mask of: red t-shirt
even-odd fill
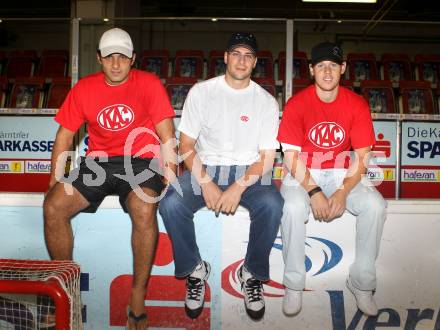
[[[301,158],[308,168],[347,168],[349,164],[349,152],[351,148],[356,149],[375,145],[375,136],[368,104],[362,97],[343,87],[339,86],[339,91],[336,99],[328,104],[319,99],[315,86],[311,85],[291,98],[287,103],[282,117],[278,134],[279,142],[291,145],[301,152]]]
[[[54,119],[62,126],[74,132],[76,132],[85,121],[88,125],[89,142],[87,155],[100,156],[98,155],[119,156],[128,155],[146,158],[158,158],[160,154],[160,141],[156,134],[155,125],[167,118],[173,118],[175,114],[165,89],[155,75],[142,71],[131,69],[128,80],[120,85],[112,86],[106,83],[103,72],[90,75],[80,80],[71,90]]]

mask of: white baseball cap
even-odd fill
[[[115,53],[119,53],[124,55],[132,59],[133,53],[133,44],[129,34],[125,31],[119,28],[113,28],[103,33],[100,40],[99,44],[99,48],[101,56],[105,57],[111,54]]]

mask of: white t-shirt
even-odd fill
[[[251,80],[249,86],[243,89],[234,89],[227,84],[224,75],[195,84],[190,90],[185,102],[179,127],[179,131],[192,138],[197,140],[195,148],[204,165],[250,165],[259,159],[259,150],[277,149],[280,145],[276,139],[279,122],[279,109],[277,101],[264,89]]]

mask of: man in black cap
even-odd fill
[[[248,209],[251,221],[247,251],[244,261],[238,272],[247,313],[253,319],[261,319],[265,311],[262,282],[269,280],[269,255],[278,231],[283,205],[282,197],[271,182],[271,173],[276,149],[279,145],[276,139],[279,111],[277,101],[266,91],[250,79],[252,71],[256,64],[257,41],[251,33],[234,33],[229,40],[224,56],[226,67],[226,74],[196,84],[189,92],[185,102],[179,127],[180,135],[180,153],[188,170],[178,178],[178,184],[173,183],[160,205],[159,210],[168,233],[172,239],[176,276],[187,278],[187,291],[185,301],[185,309],[188,316],[192,318],[198,317],[203,309],[206,282],[210,273],[210,264],[202,259],[196,241],[193,218],[195,212],[204,206],[217,213],[234,214],[239,204]],[[178,192],[174,187],[181,187],[182,194]]]
[[[286,288],[283,303],[284,314],[291,315],[299,314],[302,304],[302,292],[305,286],[305,248],[306,226],[311,208],[315,220],[329,222],[341,216],[345,210],[356,216],[356,254],[347,279],[347,287],[354,294],[358,308],[366,315],[378,315],[378,310],[373,295],[376,285],[376,274],[375,263],[378,253],[383,226],[386,216],[386,202],[365,175],[367,169],[369,152],[375,143],[375,137],[368,104],[362,97],[339,85],[340,78],[345,72],[346,64],[343,60],[343,52],[339,45],[329,42],[323,42],[312,48],[310,71],[316,82],[291,98],[286,104],[277,138],[284,150],[284,163],[289,172],[283,181],[281,192],[285,201],[281,227],[285,268],[283,281]],[[354,150],[355,157],[350,159],[350,149]]]

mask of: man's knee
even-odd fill
[[[141,195],[140,197],[132,191],[128,196],[126,202],[127,209],[130,214],[134,220],[140,218],[142,218],[141,222],[155,218],[157,210],[157,202],[154,201],[157,197],[157,193],[147,188],[143,188],[143,193],[149,197],[146,201]]]
[[[263,193],[260,191],[255,192],[254,198],[250,204],[244,204],[243,206],[247,208],[249,212],[250,217],[253,222],[256,221],[263,224],[265,228],[271,232],[278,231],[279,226],[281,221],[283,204],[283,200],[281,196],[278,191],[274,189],[273,191],[270,190]]]
[[[182,198],[181,197],[175,190],[171,190],[167,192],[167,193],[162,199],[159,203],[159,213],[162,215],[166,214],[179,206],[181,203]]]
[[[139,213],[143,215],[144,218],[148,220],[152,219],[156,216],[157,208],[157,203],[149,203],[143,202],[145,203],[140,203],[142,204],[138,206]]]
[[[283,207],[284,203],[284,199],[278,191],[274,190],[264,195],[264,198],[262,198],[262,202],[265,207],[276,210],[278,212],[282,212]]]
[[[285,196],[283,211],[284,218],[297,218],[302,220],[300,221],[304,221],[307,219],[310,207],[310,202],[304,194],[298,194],[290,194]]]
[[[44,217],[46,222],[51,219],[55,218],[68,216],[72,216],[77,211],[72,211],[76,207],[75,199],[71,196],[67,196],[64,191],[63,184],[57,183],[48,193],[45,197],[43,204],[43,211]]]
[[[375,214],[384,215],[386,212],[387,203],[380,193],[376,191],[371,191],[363,197],[363,206],[364,204],[365,211],[370,212]]]
[[[56,199],[52,198],[50,194],[46,195],[43,204],[43,212],[45,223],[48,223],[49,220],[55,218],[57,214],[59,209],[56,204]]]

